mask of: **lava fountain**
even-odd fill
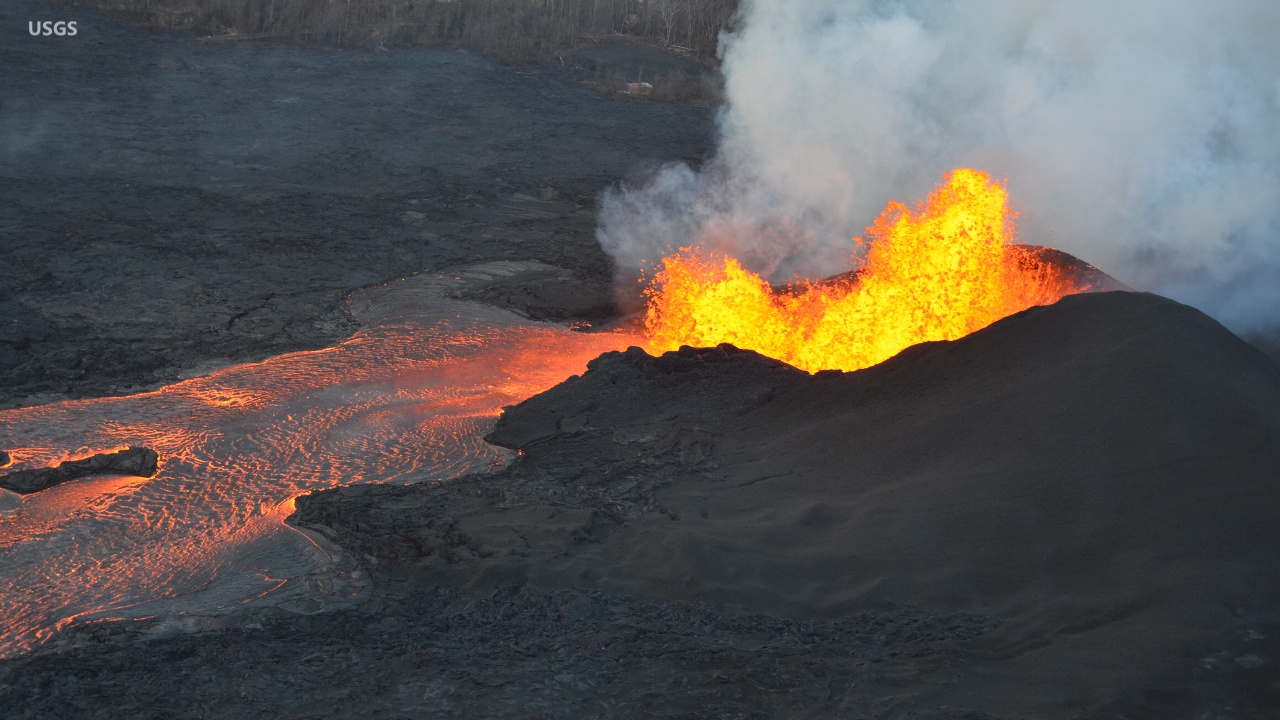
[[[928,341],[957,339],[1032,305],[1053,303],[1065,295],[1081,291],[1059,268],[1014,244],[1013,213],[1007,208],[1007,190],[983,172],[958,168],[947,175],[940,187],[913,211],[899,203],[891,203],[857,244],[865,249],[865,260],[859,268],[836,278],[775,288],[730,257],[711,257],[689,247],[666,259],[646,291],[648,302],[645,324],[651,352],[660,353],[686,345],[703,347],[726,343],[753,350],[812,372],[825,369],[855,370],[882,362],[909,346]]]
[[[154,478],[103,477],[66,483],[23,498],[0,490],[0,656],[11,656],[38,646],[71,622],[155,616],[191,629],[252,602],[305,613],[340,605],[363,586],[354,563],[339,562],[324,539],[284,525],[296,495],[341,484],[439,481],[494,468],[512,455],[482,440],[504,405],[514,404],[584,370],[588,359],[641,342],[639,337],[621,333],[581,333],[523,319],[498,308],[452,299],[468,283],[491,281],[502,274],[537,271],[527,263],[495,263],[455,274],[414,277],[369,290],[351,300],[351,310],[365,326],[338,346],[236,366],[139,395],[57,403],[0,412],[0,447],[12,452],[14,469],[48,466],[67,459],[141,444],[158,451],[162,465]]]

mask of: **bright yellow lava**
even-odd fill
[[[919,342],[957,339],[1032,305],[1052,303],[1077,289],[1050,266],[1011,250],[1014,232],[1005,188],[980,170],[957,169],[945,176],[943,184],[914,210],[892,201],[858,244],[867,248],[864,264],[840,279],[776,289],[731,257],[709,257],[689,247],[666,259],[649,288],[646,327],[650,350],[656,354],[686,345],[703,347],[726,343],[758,352],[812,372],[824,369],[852,370],[872,366]]]

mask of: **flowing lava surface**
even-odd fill
[[[808,282],[776,289],[729,257],[710,257],[690,248],[665,259],[648,290],[646,324],[650,351],[656,354],[688,345],[702,347],[726,343],[753,350],[812,372],[825,369],[853,370],[877,364],[909,346],[928,341],[957,339],[1018,311],[1080,291],[1055,268],[1013,247],[1013,214],[1007,209],[1007,190],[978,170],[956,169],[944,177],[944,183],[914,211],[892,202],[867,233],[865,262],[855,271],[828,281]]]
[[[446,276],[419,276],[368,291],[352,300],[352,310],[365,326],[342,345],[229,368],[141,395],[67,402],[0,412],[0,446],[13,454],[13,469],[42,466],[134,444],[157,450],[162,464],[154,478],[108,476],[72,481],[23,498],[0,490],[0,656],[13,656],[39,645],[71,622],[127,617],[213,615],[257,601],[308,613],[359,591],[359,578],[335,572],[334,547],[283,524],[298,494],[343,484],[442,480],[487,470],[510,459],[511,453],[481,440],[504,405],[516,403],[584,370],[587,361],[604,352],[642,343],[641,337],[617,333],[577,333],[558,326],[530,322],[499,309],[449,298],[462,285],[528,269],[529,264],[497,263]]]

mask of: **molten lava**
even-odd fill
[[[854,370],[877,364],[915,343],[958,339],[1008,315],[1034,305],[1051,303],[1079,289],[1050,265],[1013,246],[1013,225],[1005,188],[981,171],[957,169],[914,211],[893,201],[867,231],[865,261],[854,271],[830,280],[776,289],[731,257],[710,257],[689,247],[666,259],[647,291],[648,307],[645,323],[651,352],[660,353],[685,345],[706,346],[729,343],[774,357],[811,372],[826,369]]]
[[[98,476],[64,483],[21,498],[0,489],[0,659],[27,652],[74,623],[126,617],[213,615],[257,599],[294,609],[292,589],[310,587],[308,578],[326,577],[305,603],[345,602],[348,586],[326,563],[325,552],[306,532],[284,525],[298,494],[354,483],[432,482],[491,470],[513,455],[482,440],[503,406],[517,403],[585,370],[590,358],[640,342],[640,337],[621,333],[582,333],[522,319],[502,310],[453,298],[471,279],[422,275],[361,292],[353,301],[366,325],[340,345],[234,366],[137,395],[69,401],[0,412],[0,448],[11,451],[16,469],[38,468],[138,444],[157,450],[163,463],[154,477]],[[523,264],[493,263],[468,270],[476,278],[523,271]]]

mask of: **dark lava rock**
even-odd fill
[[[119,452],[98,454],[85,459],[65,462],[55,467],[19,471],[0,476],[0,487],[22,494],[31,494],[68,481],[96,474],[119,474],[149,477],[157,472],[158,455],[155,451],[142,447],[130,447]],[[7,463],[7,455],[0,460]]]
[[[695,428],[722,424],[724,415],[735,416],[764,405],[782,392],[805,382],[809,374],[785,363],[726,343],[713,348],[684,347],[655,358],[636,346],[622,352],[607,352],[588,363],[588,372],[505,410],[486,441],[513,449],[524,449],[533,441],[592,428],[636,428],[642,426]]]
[[[590,277],[563,269],[550,273],[545,270],[533,270],[497,277],[487,283],[478,284],[459,293],[458,297],[487,303],[506,309],[535,320],[552,321],[576,320],[596,324],[608,322],[616,315],[612,290],[607,284],[596,282]],[[538,201],[529,198],[524,204],[531,204]]]
[[[0,467],[7,466],[10,462],[10,456],[4,451],[0,450]]]
[[[542,281],[494,290],[490,301],[537,318],[598,322],[611,312],[612,265],[595,238],[596,195],[634,167],[676,161],[698,164],[714,149],[714,111],[662,103],[620,101],[562,79],[560,70],[519,69],[445,47],[390,53],[351,53],[309,48],[197,42],[189,33],[162,33],[127,27],[80,4],[75,12],[94,40],[81,43],[0,42],[0,98],[4,99],[0,173],[0,408],[24,407],[62,399],[127,394],[167,384],[214,367],[335,344],[357,329],[344,304],[349,291],[418,272],[494,260],[537,260],[572,272],[559,287]],[[626,76],[631,56],[643,62],[645,82],[672,74],[658,62],[684,64],[656,49],[623,46],[603,61]],[[22,27],[49,12],[43,0],[0,1],[0,27]],[[294,124],[307,127],[306,142],[298,142]]]

